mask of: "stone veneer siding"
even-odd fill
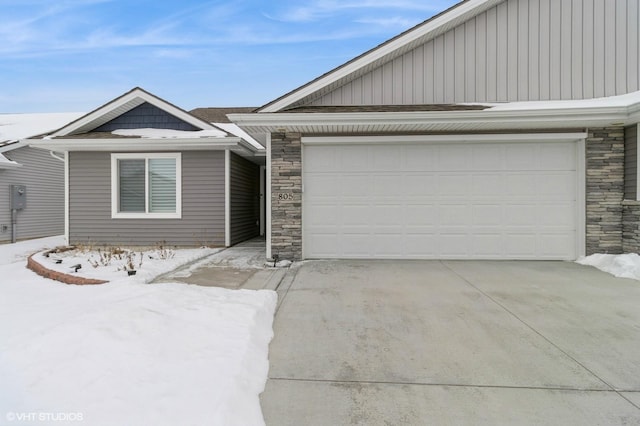
[[[623,203],[623,225],[622,229],[623,249],[624,253],[640,253],[640,201],[630,200],[625,200]]]
[[[624,127],[613,127],[609,128],[589,128],[586,142],[586,254],[600,253],[619,254],[623,249],[622,238],[623,234],[622,213],[622,203],[624,195]]]
[[[301,137],[299,133],[271,134],[271,247],[272,255],[278,255],[280,259],[301,260],[302,256],[302,170]]]
[[[623,224],[624,170],[624,128],[619,127],[589,129],[585,146],[586,158],[586,254],[601,253],[617,254],[624,252],[636,252],[640,246],[640,203],[625,202],[624,211],[624,230]],[[302,191],[301,136],[298,132],[297,133],[271,134],[271,197],[272,202],[271,217],[271,232],[272,254],[277,254],[281,259],[300,260],[302,255]]]

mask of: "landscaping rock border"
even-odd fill
[[[67,274],[49,269],[38,262],[33,258],[37,253],[30,256],[27,261],[27,268],[31,270],[42,277],[55,280],[66,284],[75,285],[95,285],[108,283],[109,281],[100,280],[76,276]]]

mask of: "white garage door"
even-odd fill
[[[374,258],[519,259],[575,259],[577,254],[577,144],[573,142],[537,143],[491,143],[348,145],[305,145],[303,156],[303,254],[305,258]]]

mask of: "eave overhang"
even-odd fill
[[[581,128],[630,125],[640,122],[640,102],[631,105],[621,106],[551,107],[526,109],[519,105],[514,110],[506,107],[467,111],[437,111],[342,113],[269,113],[232,114],[228,117],[250,134],[292,132],[309,134],[344,133],[403,133],[426,132],[458,132],[498,130]]]
[[[0,170],[7,169],[13,169],[17,168],[22,167],[22,164],[16,162],[8,159],[4,155],[0,154]]]
[[[86,139],[66,139],[62,138],[33,140],[25,140],[31,147],[59,152],[83,151],[88,152],[138,152],[161,151],[187,151],[210,150],[230,150],[241,154],[254,156],[259,151],[249,143],[238,137],[227,137],[223,138],[164,139],[142,138]]]

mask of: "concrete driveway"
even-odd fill
[[[280,303],[274,323],[275,339],[271,342],[269,379],[261,404],[267,425],[497,425],[502,424],[621,425],[640,424],[640,282],[616,278],[590,267],[564,262],[418,261],[317,261],[305,263],[288,273],[279,288]]]

